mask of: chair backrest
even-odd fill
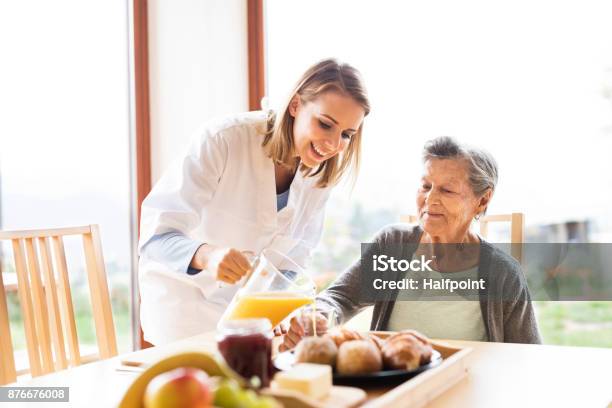
[[[512,214],[492,215],[486,215],[481,217],[479,221],[480,223],[480,234],[483,238],[487,238],[489,222],[510,222],[510,232],[511,254],[519,263],[522,262],[522,244],[524,241],[524,230],[525,222],[523,213],[510,213]]]
[[[8,231],[0,231],[0,240],[11,240],[15,267],[17,275],[17,289],[24,325],[29,363],[29,371],[33,377],[80,364],[92,358],[80,354],[73,304],[71,295],[63,237],[70,235],[82,235],[82,240],[95,328],[100,358],[108,358],[117,355],[116,336],[111,307],[98,225],[40,230]],[[0,385],[16,381],[17,376],[25,372],[16,370],[14,354],[10,331],[6,293],[10,288],[6,287],[0,273],[0,356]]]
[[[487,238],[489,222],[510,222],[510,229],[511,235],[510,239],[511,245],[511,255],[520,262],[522,261],[522,244],[524,241],[524,213],[510,213],[512,214],[494,215],[488,215],[482,216],[479,220],[480,230],[480,234],[483,238]],[[405,216],[400,216],[400,221],[412,224],[418,223],[418,218],[413,215],[407,215]]]

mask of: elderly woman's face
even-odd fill
[[[472,220],[482,209],[479,198],[475,196],[469,182],[467,164],[464,160],[442,159],[431,159],[425,162],[423,174],[417,196],[417,203],[418,215],[424,230],[431,235],[451,236],[461,232],[466,232]]]

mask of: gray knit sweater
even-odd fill
[[[523,343],[541,343],[540,337],[525,278],[520,265],[515,259],[481,239],[478,270],[479,276],[488,278],[489,286],[492,290],[481,293],[479,297],[482,315],[489,341],[496,342]],[[323,302],[334,308],[343,323],[366,307],[373,305],[374,309],[370,330],[386,330],[397,296],[397,291],[389,290],[386,300],[374,302],[365,302],[360,299],[360,286],[362,282],[359,276],[361,268],[361,260],[358,260],[347,270],[340,275],[330,286],[317,297],[317,302]],[[386,245],[411,244],[414,249],[421,239],[423,231],[419,226],[396,224],[383,229],[376,235],[374,242],[382,248]],[[490,293],[504,293],[503,299]]]

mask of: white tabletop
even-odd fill
[[[612,400],[612,349],[510,344],[475,342],[447,341],[453,345],[472,347],[473,351],[470,355],[470,372],[468,376],[432,402],[428,407],[548,407],[607,407]],[[111,407],[116,405],[137,374],[116,371],[122,359],[152,361],[162,356],[184,348],[210,350],[215,348],[214,333],[210,332],[164,346],[156,347],[89,364],[36,378],[16,385],[23,386],[70,386],[70,403],[19,403],[18,407]],[[11,405],[0,403],[0,407]]]

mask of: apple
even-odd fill
[[[155,377],[149,384],[145,392],[144,402],[145,408],[165,408],[169,407],[180,408],[208,408],[212,406],[213,394],[210,388],[208,375],[202,370],[194,368],[182,367],[161,374]]]

